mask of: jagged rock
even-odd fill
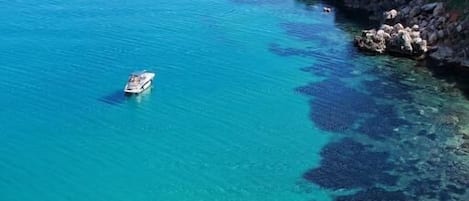
[[[438,36],[436,32],[432,32],[429,37],[428,40],[429,38],[429,43],[431,44],[435,44],[437,42]]]
[[[410,32],[404,31],[400,31],[398,34],[398,39],[401,41],[399,41],[401,44],[401,49],[403,46],[403,50],[411,54],[413,50],[411,43],[412,45],[412,39],[409,33]]]
[[[402,24],[398,23],[393,26],[393,31],[397,33],[398,31],[399,33],[399,31],[404,29],[404,26]]]
[[[383,24],[380,28],[380,29],[389,34],[391,34],[393,30],[393,26],[387,25],[388,24]]]
[[[425,40],[420,39],[422,38],[418,38],[414,40],[413,44],[415,44],[414,47],[415,54],[417,55],[426,53],[428,50],[427,45],[427,41]]]
[[[416,31],[412,31],[411,33],[410,31],[410,36],[412,39],[419,38],[420,38],[420,32]]]
[[[386,49],[386,42],[384,34],[385,32],[381,30],[380,29],[379,35],[377,31],[373,29],[374,30],[363,30],[362,35],[355,38],[355,42],[358,47],[362,50],[377,53],[384,53]]]
[[[404,15],[408,15],[410,11],[410,7],[408,6],[403,7],[400,11],[400,13],[402,13]]]
[[[426,12],[430,12],[434,10],[439,3],[435,2],[436,3],[429,3],[422,6],[421,9]]]
[[[393,9],[392,10],[384,12],[384,19],[389,20],[391,20],[397,17],[398,13],[397,10]]]
[[[420,14],[421,10],[420,11],[420,7],[416,6],[417,7],[413,7],[409,12],[409,17],[413,17],[419,14]]]
[[[420,27],[426,27],[428,24],[429,23],[425,20],[422,20],[420,23]]]
[[[445,35],[444,31],[443,30],[439,30],[437,33],[437,35],[439,39],[443,39]]]
[[[446,22],[446,18],[442,16],[438,18],[437,23],[439,25],[444,24]]]
[[[443,13],[444,11],[444,7],[443,3],[437,3],[436,7],[433,9],[433,15],[436,16],[437,16]]]

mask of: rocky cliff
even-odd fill
[[[361,36],[356,37],[356,44],[360,49],[380,54],[385,53],[395,53],[416,58],[421,58],[426,57],[443,64],[459,65],[469,67],[469,0],[454,0],[438,2],[427,0],[342,0],[334,2],[351,9],[362,9],[370,12],[370,19],[379,20],[383,23],[379,29],[364,30]]]

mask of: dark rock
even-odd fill
[[[442,14],[444,11],[444,7],[443,3],[438,3],[434,9],[433,10],[433,16],[437,16]]]
[[[422,6],[421,9],[426,12],[433,12],[433,11],[439,3],[435,2],[436,3],[429,3]]]
[[[413,7],[409,12],[409,17],[413,17],[419,14],[420,14],[421,10],[420,7],[416,6],[417,7]]]
[[[450,47],[444,46],[440,46],[442,47],[438,47],[438,49],[434,52],[430,54],[430,57],[433,59],[440,61],[445,61],[450,60],[453,55],[453,51]]]

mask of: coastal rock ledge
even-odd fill
[[[398,23],[393,26],[388,25],[384,24],[377,30],[373,29],[369,30],[364,30],[361,36],[357,36],[355,39],[355,44],[362,50],[374,53],[381,54],[388,52],[407,56],[418,57],[423,55],[428,51],[427,45],[427,41],[422,39],[420,36],[420,33],[418,25],[414,25],[412,28],[408,27],[404,28],[402,24]]]
[[[397,55],[406,56],[418,59],[426,57],[443,65],[458,65],[464,67],[469,67],[469,2],[452,0],[440,2],[435,2],[431,0],[396,0],[392,1],[368,0],[345,0],[345,7],[363,9],[368,11],[375,16],[371,18],[380,20],[382,25],[379,29],[363,30],[362,35],[355,37],[355,43],[361,51],[362,50],[378,54],[391,53]]]

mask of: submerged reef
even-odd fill
[[[393,164],[388,161],[389,154],[384,152],[376,152],[371,150],[369,145],[362,144],[350,138],[345,138],[337,142],[331,143],[325,146],[321,152],[323,159],[321,162],[320,167],[310,170],[303,175],[304,178],[326,188],[335,189],[352,188],[368,188],[372,187],[378,183],[389,185],[395,185],[398,177],[386,172],[393,169]]]
[[[466,100],[458,89],[442,80],[434,79],[429,71],[423,68],[415,68],[415,61],[388,57],[371,57],[362,56],[353,50],[353,46],[337,47],[322,44],[333,44],[334,40],[322,34],[314,34],[314,37],[306,31],[301,31],[301,26],[283,24],[286,33],[295,38],[306,43],[311,42],[311,46],[303,49],[284,47],[280,44],[271,44],[269,48],[271,52],[280,56],[294,56],[314,59],[314,63],[299,70],[310,73],[321,79],[296,88],[295,91],[309,98],[310,112],[309,117],[316,127],[337,135],[339,139],[325,146],[321,152],[322,159],[319,165],[306,171],[301,178],[331,191],[335,200],[347,201],[352,200],[361,201],[365,200],[382,201],[411,200],[469,200],[469,180],[468,152],[465,143],[469,137],[469,130],[465,125],[469,124],[469,118],[465,111],[469,111]],[[308,26],[304,26],[306,30],[314,29]],[[345,58],[334,58],[341,54]],[[321,44],[313,44],[319,39]],[[328,52],[336,52],[329,56]]]

